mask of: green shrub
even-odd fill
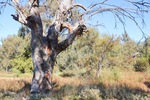
[[[146,58],[140,58],[136,60],[136,64],[134,65],[135,71],[141,71],[139,72],[147,71],[148,66],[149,66],[148,62]]]
[[[90,89],[86,88],[82,90],[81,89],[80,97],[84,100],[101,100],[100,94],[101,94],[99,89]]]
[[[121,69],[119,67],[116,67],[112,68],[103,68],[101,72],[100,77],[98,79],[100,83],[105,83],[106,81],[112,83],[116,82],[120,80],[122,80],[122,75],[123,77],[122,73],[123,74]]]
[[[16,74],[21,74],[21,73],[18,69],[14,68],[12,68],[12,72]]]

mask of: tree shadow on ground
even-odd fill
[[[150,87],[150,82],[146,81],[144,83],[149,89]]]
[[[150,92],[142,90],[142,89],[137,88],[131,89],[129,86],[125,85],[109,85],[107,86],[102,83],[98,84],[86,85],[72,86],[74,85],[66,85],[57,90],[53,91],[53,96],[58,99],[61,100],[63,100],[65,98],[67,100],[71,99],[74,100],[92,100],[109,99],[126,100],[128,100],[143,99],[147,98],[145,99],[150,99],[150,95],[149,94]]]
[[[54,82],[53,85],[54,86],[52,90],[48,93],[46,94],[42,94],[30,95],[30,91],[31,83],[24,81],[20,81],[22,82],[20,83],[25,85],[17,91],[15,93],[13,90],[9,90],[1,91],[1,92],[0,96],[2,100],[9,99],[20,99],[20,100],[24,99],[35,100],[39,100],[45,98],[49,98],[59,100],[65,100],[63,99],[70,100],[92,100],[109,99],[126,100],[144,99],[150,99],[150,91],[145,91],[141,89],[137,88],[131,88],[130,86],[124,85],[106,85],[102,83],[96,84],[87,84],[79,85],[67,84],[63,86],[60,86]],[[147,81],[143,83],[149,88],[150,88],[150,82],[147,82]]]
[[[13,99],[18,100],[16,99],[22,100],[22,98],[28,98],[26,97],[30,94],[30,90],[31,84],[29,82],[22,80],[16,80],[12,81],[8,81],[9,85],[3,89],[0,90],[0,99],[5,100],[9,100]]]

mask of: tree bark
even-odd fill
[[[32,81],[31,90],[30,92],[34,94],[35,93],[41,93],[39,92],[45,93],[50,90],[52,89],[52,73],[53,69],[56,59],[57,55],[62,51],[66,49],[69,45],[71,45],[77,35],[81,35],[85,29],[87,27],[84,25],[79,25],[74,27],[69,23],[63,22],[62,18],[57,18],[54,22],[49,28],[47,36],[44,36],[43,33],[43,28],[42,21],[40,15],[39,11],[38,13],[39,5],[39,0],[29,0],[29,1],[31,5],[30,11],[30,15],[26,16],[25,17],[24,13],[20,10],[21,8],[17,2],[16,0],[13,0],[13,2],[17,9],[19,13],[16,15],[12,15],[13,19],[27,26],[31,29],[32,38],[31,39],[32,57],[32,58],[34,69]],[[62,31],[63,28],[67,28],[71,31],[68,32],[71,32],[68,37],[64,40],[58,43],[58,33]],[[61,12],[60,11],[61,16],[63,16]]]
[[[56,61],[56,57],[60,52],[64,50],[70,45],[71,45],[77,35],[81,35],[85,27],[86,26],[82,25],[78,27],[69,35],[66,39],[59,43],[58,44],[57,35],[57,31],[55,29],[56,26],[55,25],[51,25],[49,30],[48,33],[47,37],[43,37],[42,40],[42,41],[37,37],[33,35],[36,33],[32,33],[32,43],[31,41],[32,48],[32,54],[34,69],[34,73],[32,81],[31,92],[31,93],[35,93],[44,92],[44,93],[48,91],[52,88],[51,79],[52,79],[51,77],[55,61]]]

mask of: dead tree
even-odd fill
[[[57,55],[68,47],[75,40],[76,36],[81,35],[86,28],[86,25],[84,20],[84,16],[89,16],[89,18],[99,13],[109,12],[113,14],[115,19],[118,19],[122,24],[125,30],[125,17],[133,21],[141,31],[144,35],[144,33],[136,20],[135,16],[140,16],[140,13],[145,13],[149,12],[150,3],[148,1],[144,0],[139,1],[127,0],[122,0],[133,5],[135,7],[131,8],[123,8],[119,6],[111,4],[109,4],[108,0],[101,0],[101,2],[98,2],[86,8],[80,4],[76,3],[75,4],[73,0],[57,0],[58,8],[56,13],[55,11],[55,17],[54,15],[52,23],[49,27],[48,32],[46,36],[43,34],[43,26],[41,17],[39,9],[40,7],[40,0],[31,0],[27,1],[29,2],[26,8],[24,8],[20,5],[19,0],[6,0],[6,2],[1,1],[0,4],[0,10],[4,8],[7,4],[16,8],[17,13],[16,15],[12,15],[13,19],[25,25],[31,29],[32,38],[31,39],[32,56],[33,62],[34,70],[31,89],[31,93],[35,93],[44,92],[51,89],[52,87],[51,82],[51,78],[52,72],[56,59]],[[68,21],[67,22],[67,18],[71,18],[72,17],[66,14],[72,13],[72,8],[77,7],[85,10],[79,17],[74,26]],[[64,28],[67,28],[70,32],[68,37],[64,40],[62,41],[58,41],[58,38],[61,32]],[[142,21],[144,21],[143,19],[142,17]]]
[[[39,0],[31,0],[29,1],[30,5],[30,11],[28,16],[24,14],[23,10],[22,9],[16,1],[17,0],[13,0],[13,2],[18,12],[18,14],[16,15],[12,15],[13,19],[14,19],[27,26],[31,29],[32,38],[31,40],[32,56],[34,68],[34,72],[32,81],[31,92],[32,93],[46,92],[46,91],[51,89],[52,88],[51,81],[51,77],[53,69],[54,64],[56,60],[56,56],[62,51],[66,49],[69,45],[71,45],[74,40],[76,36],[81,35],[86,28],[86,26],[82,23],[79,24],[80,21],[79,21],[77,26],[73,26],[68,22],[64,18],[68,11],[74,7],[75,6],[77,6],[70,3],[69,2],[66,6],[65,4],[66,0],[60,1],[57,2],[59,3],[58,10],[56,13],[51,26],[49,26],[48,32],[47,36],[43,35],[43,27],[42,22],[39,11]],[[58,38],[59,34],[64,28],[68,28],[69,32],[71,32],[70,34],[65,40],[58,42]]]

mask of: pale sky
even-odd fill
[[[14,20],[13,19],[11,15],[11,14],[15,14],[15,9],[9,6],[7,6],[4,10],[2,14],[1,16],[0,14],[0,39],[3,39],[10,35],[16,34],[18,32],[19,28],[21,25],[21,24]]]
[[[115,26],[115,22],[114,17],[111,13],[105,12],[107,13],[99,14],[93,17],[93,19],[89,22],[93,24],[95,23],[96,24],[98,20],[100,24],[105,25],[105,28],[100,26],[99,25],[98,29],[100,32],[101,33],[107,33],[111,35],[112,34],[116,34],[114,35],[119,36],[123,34],[124,32],[122,25],[118,20],[118,24],[116,29]],[[126,19],[125,26],[126,26],[126,30],[130,37],[135,40],[138,41],[141,39],[143,34],[142,33],[139,29],[135,24],[135,23],[130,20]],[[149,13],[145,13],[143,16],[144,21],[145,19],[145,24],[146,24],[143,28],[143,25],[142,25],[140,20],[138,20],[138,22],[144,32],[145,33],[150,36],[150,11]],[[125,3],[124,0],[107,0],[109,1],[108,3],[117,5],[121,7],[127,8],[131,8],[132,5],[128,5],[128,3]],[[95,4],[96,2],[100,2],[100,0],[75,0],[78,2],[82,3],[84,5]],[[150,2],[150,0],[146,0],[149,2]],[[103,1],[105,0],[101,0]]]
[[[20,23],[12,19],[11,14],[15,14],[15,10],[12,7],[8,6],[7,6],[4,11],[2,15],[0,17],[0,39],[3,39],[10,35],[17,34],[18,30],[21,25]],[[120,23],[118,21],[118,27],[116,28],[114,28],[115,24],[114,21],[114,17],[109,13],[102,13],[104,14],[99,14],[93,17],[94,18],[90,20],[87,22],[93,24],[93,25],[97,23],[97,21],[101,24],[105,25],[106,29],[105,28],[101,26],[97,27],[97,28],[100,32],[101,33],[107,33],[111,35],[112,34],[114,34],[118,36],[122,34],[124,32],[122,27]],[[131,38],[137,41],[141,39],[142,35],[141,31],[136,27],[135,23],[129,20],[126,20],[126,28],[127,32]],[[144,27],[142,27],[142,25],[140,21],[139,22],[143,30],[146,34],[150,35],[150,13],[148,13],[144,15],[144,19],[146,23],[146,26]],[[92,3],[99,2],[99,0],[74,0],[86,6],[91,4]],[[117,4],[113,1],[117,1],[117,3],[120,6],[124,6],[122,0],[110,0],[110,3],[114,3]],[[150,0],[148,0],[149,1],[150,3]],[[1,45],[1,41],[0,43]]]

